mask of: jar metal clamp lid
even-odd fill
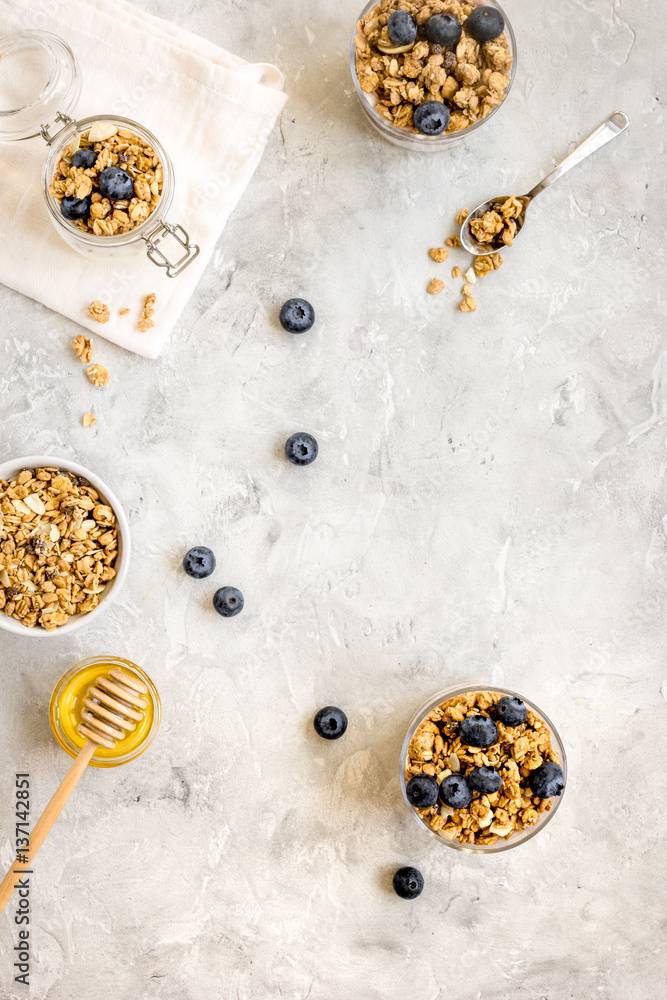
[[[81,92],[81,78],[74,54],[66,42],[54,34],[44,31],[25,31],[0,37],[0,142],[20,141],[40,137],[51,147],[63,134],[95,120],[113,119],[133,123],[114,115],[103,115],[77,123],[70,115],[77,103]],[[140,239],[145,243],[147,257],[156,265],[166,270],[167,276],[176,278],[198,255],[201,249],[190,238],[183,226],[168,222],[164,217],[171,199],[163,196],[166,206],[162,212],[159,205],[146,221],[130,233],[128,237],[81,234],[88,242],[100,247],[121,246]],[[57,225],[65,221],[53,215],[53,206],[47,204]]]

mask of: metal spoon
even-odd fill
[[[520,234],[524,224],[527,207],[536,196],[571,169],[629,127],[630,119],[624,112],[616,112],[599,127],[528,193],[520,198],[523,203],[523,209],[515,220],[517,227],[514,239]],[[490,242],[479,242],[470,230],[470,222],[481,217],[487,213],[498,209],[510,196],[494,198],[478,206],[467,218],[461,226],[460,237],[462,246],[472,254],[478,256],[501,250],[505,250],[509,247],[496,237]]]

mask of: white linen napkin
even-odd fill
[[[0,281],[129,350],[153,359],[159,354],[206,267],[224,225],[256,169],[272,127],[285,102],[282,74],[273,65],[248,63],[200,37],[138,9],[123,0],[60,0],[56,3],[34,4],[0,0],[0,35],[28,29],[47,30],[64,38],[76,56],[82,78],[82,92],[77,107],[68,113],[76,119],[117,114],[134,120],[154,133],[172,158],[181,192],[180,207],[170,210],[167,221],[182,225],[201,252],[183,273],[173,279],[147,259],[129,263],[91,260],[76,253],[58,235],[49,219],[41,188],[41,170],[48,151],[42,138],[0,144]],[[155,327],[142,334],[137,328],[145,295],[155,292]],[[87,306],[94,300],[102,300],[110,309],[111,319],[104,326],[87,317]],[[120,317],[123,307],[131,312]]]

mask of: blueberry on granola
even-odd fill
[[[512,727],[516,727],[524,723],[527,718],[527,710],[525,704],[521,699],[511,696],[505,696],[498,701],[496,708],[497,717],[505,726]]]
[[[285,454],[289,461],[298,466],[304,466],[313,462],[318,454],[318,445],[316,440],[313,436],[306,432],[299,432],[294,434],[286,441],[285,448]]]
[[[131,198],[134,192],[134,183],[131,176],[124,170],[117,166],[108,166],[99,174],[99,189],[102,196],[114,200],[123,200]]]
[[[404,899],[413,899],[420,895],[424,886],[424,880],[422,875],[417,868],[407,866],[400,869],[396,872],[393,878],[393,887],[397,895]]]
[[[472,788],[481,794],[491,794],[500,790],[502,783],[502,779],[499,773],[495,768],[488,766],[474,767],[471,772],[467,775],[467,779]]]
[[[408,45],[415,41],[417,33],[417,23],[413,17],[405,10],[395,10],[389,17],[387,24],[387,28],[390,39],[396,45]]]
[[[472,800],[472,790],[465,776],[458,773],[454,773],[445,777],[440,785],[439,792],[440,799],[443,803],[451,808],[456,809],[466,808]]]
[[[474,9],[465,22],[465,30],[473,39],[479,43],[487,42],[493,40],[502,34],[505,25],[503,15],[494,7],[485,6]]]
[[[415,128],[424,135],[431,136],[439,135],[447,129],[450,121],[450,113],[446,106],[440,101],[426,101],[415,108],[413,118]]]
[[[84,218],[89,214],[91,202],[90,197],[79,199],[72,197],[64,197],[61,202],[60,209],[63,217],[70,221],[75,221]]]
[[[429,18],[424,26],[424,30],[427,40],[433,44],[444,46],[451,46],[457,44],[462,34],[462,27],[459,21],[454,17],[450,15],[442,13],[438,13]]]
[[[460,724],[459,733],[460,740],[465,745],[482,748],[486,748],[495,743],[498,737],[498,732],[497,727],[494,721],[486,716],[478,715],[467,716]]]
[[[406,785],[406,795],[412,807],[425,809],[435,805],[438,799],[439,787],[436,778],[430,775],[421,773],[413,776]]]
[[[536,769],[530,772],[528,783],[534,795],[540,798],[549,798],[553,796],[560,796],[565,786],[563,772],[560,766],[553,762],[545,762]]]
[[[216,567],[216,561],[214,553],[208,548],[204,546],[197,546],[190,549],[183,558],[183,567],[186,573],[193,578],[198,579],[202,579],[211,575]]]
[[[299,334],[307,331],[312,328],[315,320],[315,315],[313,307],[307,300],[300,298],[291,298],[285,302],[281,308],[279,318],[281,324],[286,331],[295,334]]]
[[[334,740],[340,738],[345,732],[347,728],[348,722],[346,714],[340,709],[334,706],[328,706],[318,711],[313,721],[314,728],[318,735],[327,740]]]
[[[73,154],[71,162],[72,166],[84,169],[90,169],[95,165],[97,158],[97,153],[92,149],[79,149]]]
[[[218,614],[224,617],[232,617],[238,614],[243,610],[244,604],[244,598],[242,593],[236,588],[229,586],[225,586],[216,591],[213,598],[213,605]]]

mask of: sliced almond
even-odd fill
[[[493,811],[491,809],[488,814],[482,819],[478,819],[477,822],[480,829],[484,829],[490,826],[493,821],[494,815]]]
[[[454,811],[451,807],[449,807],[444,804],[440,805],[440,815],[446,818],[452,816]]]
[[[475,272],[473,267],[471,267],[466,271],[464,272],[463,276],[466,282],[470,284],[474,284],[477,280],[477,276]]]
[[[51,525],[49,532],[49,537],[52,542],[55,542],[59,540],[61,536],[61,533],[59,529],[56,525]]]
[[[87,594],[101,594],[105,588],[102,584],[92,588],[83,588],[83,592]]]
[[[455,838],[455,831],[452,831],[443,829],[439,829],[437,832],[439,836],[446,840],[451,841]]]
[[[99,142],[108,139],[117,134],[118,130],[116,126],[108,122],[96,122],[90,128],[88,136],[88,141],[91,143]]]
[[[12,500],[12,504],[17,511],[23,514],[29,514],[33,513],[27,505],[20,499],[16,499]]]
[[[458,757],[455,753],[451,753],[449,757],[449,764],[452,772],[457,774],[460,770],[460,762]]]
[[[508,824],[492,823],[489,829],[490,833],[494,834],[500,837],[504,837],[511,833],[513,829],[512,825]]]
[[[437,774],[437,780],[439,784],[448,776],[453,772],[449,768],[442,771]]]
[[[10,580],[7,572],[4,567],[0,569],[0,583],[5,587],[10,587]]]
[[[387,44],[379,42],[376,43],[378,49],[385,54],[401,54],[410,51],[414,47],[415,41],[411,43],[402,45],[396,45],[392,43]]]
[[[25,499],[25,503],[35,514],[41,515],[45,513],[46,508],[42,500],[35,494],[29,494]]]

